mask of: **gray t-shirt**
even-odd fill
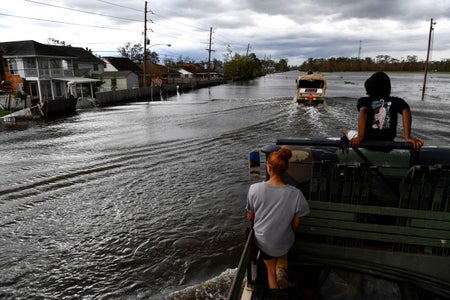
[[[259,182],[251,185],[249,189],[246,209],[254,214],[254,228],[256,244],[260,250],[271,256],[277,257],[286,254],[295,241],[295,234],[292,228],[292,222],[295,216],[301,217],[307,215],[310,210],[307,202],[304,196],[300,190],[290,185],[276,186],[270,185],[265,182]]]

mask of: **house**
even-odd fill
[[[203,66],[196,64],[185,64],[178,69],[178,71],[181,75],[181,78],[187,78],[199,80],[205,80],[218,78],[218,73],[215,71],[211,69],[206,66],[207,65]]]
[[[180,78],[180,73],[175,69],[171,68],[167,66],[160,65],[150,61],[146,61],[146,74],[147,82],[151,82],[154,84],[159,85],[162,83],[167,83],[172,82],[178,78]],[[142,70],[144,66],[143,64],[142,64],[141,65]]]
[[[196,72],[190,68],[186,68],[182,67],[183,68],[179,68],[178,71],[180,74],[180,78],[185,79],[193,79],[195,76],[193,72]],[[189,70],[190,69],[192,70]]]
[[[78,76],[83,71],[78,68],[81,62],[84,69],[88,63],[88,56],[93,72],[95,68],[103,69],[103,62],[87,51],[81,48],[77,48],[57,46],[42,44],[32,40],[23,40],[25,41],[0,42],[0,49],[2,49],[3,57],[2,62],[3,66],[2,70],[5,78],[1,84],[9,88],[12,93],[24,95],[31,100],[30,106],[40,103],[46,103],[46,112],[50,113],[67,112],[75,112],[76,99],[80,92],[82,96],[85,91],[76,89],[78,84],[90,84],[90,94],[93,96],[92,82],[93,83],[99,80],[95,79]],[[56,102],[56,100],[68,100],[64,102]]]
[[[104,82],[102,88],[104,91],[117,90],[139,88],[139,79],[142,75],[142,71],[141,68],[128,58],[122,57],[103,57],[103,61],[105,62],[106,66],[102,75],[101,76]]]

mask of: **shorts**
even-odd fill
[[[271,260],[275,258],[274,256],[271,256],[267,254],[261,250],[260,251],[260,257],[264,260]]]

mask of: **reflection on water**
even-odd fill
[[[247,153],[255,147],[274,142],[276,138],[292,136],[337,137],[343,127],[356,127],[356,99],[363,95],[363,82],[371,74],[345,73],[325,74],[328,79],[328,98],[322,107],[297,107],[293,102],[297,72],[270,75],[245,84],[229,84],[178,95],[161,102],[141,102],[112,107],[80,111],[76,116],[52,121],[0,125],[0,262],[0,298],[48,298],[82,297],[89,298],[121,298],[125,296],[158,299],[186,287],[184,296],[193,292],[189,287],[212,278],[217,279],[203,284],[205,290],[215,285],[218,295],[229,282],[228,269],[236,267],[243,243],[245,228],[244,210],[247,188],[252,183],[247,170]],[[425,139],[436,139],[448,143],[449,75],[434,75],[429,80],[431,95],[420,102],[421,76],[417,74],[393,74],[393,93],[408,100],[413,110],[413,135]]]

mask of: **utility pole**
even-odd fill
[[[362,65],[361,60],[361,54],[362,44],[362,40],[360,40],[359,45],[358,54],[358,58],[359,70],[360,72],[362,68],[361,65]]]
[[[432,33],[434,29],[434,27],[433,27],[436,23],[437,22],[433,22],[433,18],[431,18],[430,25],[429,35],[428,44],[427,56],[426,58],[424,75],[424,79],[422,93],[422,97],[421,99],[423,102],[425,93],[427,76],[428,67],[429,55],[430,55],[431,41]]]
[[[360,60],[361,54],[361,47],[362,41],[360,40],[358,52],[358,60]]]
[[[248,43],[246,54],[246,56],[248,56],[250,47],[250,43]]]
[[[147,54],[147,13],[147,1],[145,1],[144,23],[144,48],[143,67],[143,87],[146,87],[146,83],[147,79],[146,72]]]
[[[208,67],[207,65],[208,71],[207,71],[208,73],[208,80],[210,80],[210,74],[211,58],[211,52],[215,50],[213,50],[211,49],[212,39],[212,27],[210,27],[210,33],[209,44],[209,48],[205,50],[209,51],[208,52]]]

